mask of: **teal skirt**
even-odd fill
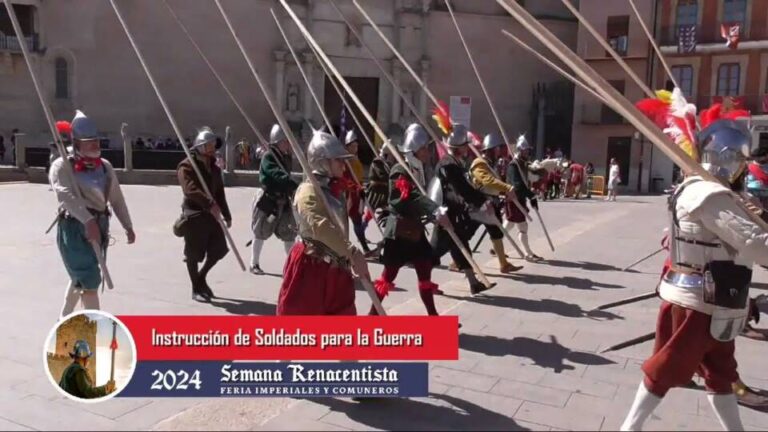
[[[93,248],[86,238],[84,225],[76,219],[71,217],[61,217],[58,224],[57,244],[66,269],[76,288],[80,289],[95,290],[101,285],[102,277],[99,265]],[[109,216],[104,214],[95,216],[101,231],[102,243],[102,248],[105,254],[108,243],[109,223]]]

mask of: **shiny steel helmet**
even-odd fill
[[[698,136],[699,151],[702,165],[710,174],[731,185],[735,184],[744,173],[746,169],[751,147],[751,132],[745,123],[737,120],[722,119],[714,122],[700,132]]]
[[[521,151],[527,150],[531,150],[531,147],[526,138],[524,134],[519,136],[516,145],[516,151],[520,152]]]
[[[406,129],[404,141],[400,147],[400,151],[407,153],[415,153],[422,148],[429,144],[429,137],[426,131],[420,124],[413,123]]]
[[[84,340],[77,340],[74,345],[72,351],[69,355],[73,358],[87,358],[91,356],[92,352],[88,343]]]
[[[453,129],[447,140],[447,145],[450,147],[462,147],[469,144],[470,138],[468,130],[464,125],[458,123],[453,125]]]
[[[482,151],[487,151],[504,145],[504,141],[500,135],[496,133],[492,133],[485,136],[482,145]]]
[[[84,140],[99,139],[100,137],[97,129],[94,123],[81,111],[77,110],[74,118],[71,123],[72,136],[73,140]]]
[[[328,161],[332,159],[348,159],[354,157],[346,149],[337,138],[330,134],[320,131],[315,131],[307,149],[307,158],[313,172],[326,176],[330,174],[330,170]]]
[[[197,149],[202,146],[206,144],[211,142],[215,142],[217,138],[210,127],[205,126],[200,129],[195,137],[193,144],[193,149]]]
[[[270,144],[276,144],[282,141],[288,139],[285,133],[282,129],[279,124],[274,124],[271,129],[270,136],[269,140]]]
[[[347,131],[345,138],[345,146],[349,146],[353,143],[358,141],[358,137],[354,130],[354,129]]]

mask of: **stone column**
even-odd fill
[[[275,96],[278,107],[282,112],[284,110],[285,88],[285,63],[286,51],[276,50],[274,52],[276,77],[275,75]]]
[[[124,171],[129,172],[133,171],[133,160],[132,158],[133,154],[132,149],[133,151],[132,145],[129,138],[127,134],[128,123],[122,123],[121,128],[121,135],[123,144],[124,158]]]
[[[425,85],[429,86],[430,60],[425,57],[423,57],[420,63],[421,65],[421,79]],[[428,112],[428,106],[429,108],[426,92],[421,90],[421,95],[419,103],[419,108],[422,115]]]
[[[26,134],[22,133],[18,133],[14,135],[15,139],[15,166],[20,169],[26,169],[25,144],[25,139]]]
[[[391,119],[391,123],[395,124],[399,124],[401,115],[401,101],[396,89],[395,89],[393,85],[392,94],[392,102]],[[392,65],[391,72],[394,80],[397,85],[402,86],[401,73],[403,69],[399,62],[396,58],[391,59]]]
[[[315,91],[319,98],[321,94],[315,86],[314,78],[314,54],[311,52],[305,52],[303,55],[303,66],[307,77],[308,85]],[[306,89],[303,101],[304,102],[303,113],[305,119],[313,123],[314,103],[309,89]]]
[[[235,171],[236,163],[235,148],[235,144],[232,139],[231,129],[230,125],[225,128],[225,137],[224,141],[225,153],[225,172],[229,173],[233,173]]]

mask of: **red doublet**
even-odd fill
[[[281,287],[277,307],[277,315],[356,315],[355,298],[355,290],[352,275],[349,269],[340,267],[304,253],[305,245],[301,242],[297,242],[293,247],[286,262],[283,274],[284,278]]]
[[[732,384],[738,380],[737,363],[734,356],[735,348],[735,341],[723,342],[715,340],[710,333],[710,316],[706,314],[662,301],[657,323],[654,353],[642,366],[645,376],[645,386],[652,393],[662,398],[670,388],[687,385],[696,372],[704,378],[706,387],[709,392],[719,394],[732,394]]]

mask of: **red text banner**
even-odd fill
[[[138,360],[380,360],[399,360],[414,361],[458,359],[458,316],[393,316],[387,317],[363,316],[120,316],[135,340]]]

